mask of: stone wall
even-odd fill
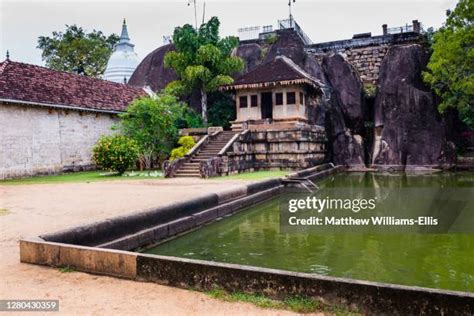
[[[53,108],[0,104],[0,179],[4,179],[41,174],[50,174],[70,170],[76,171],[90,169],[94,167],[91,160],[91,148],[100,136],[111,133],[110,127],[117,120],[109,114],[59,110]]]
[[[420,33],[410,32],[408,33],[393,34],[378,36],[371,36],[364,38],[359,38],[315,44],[306,47],[306,51],[313,56],[320,62],[323,57],[329,53],[340,53],[356,69],[362,81],[365,85],[369,84],[376,85],[379,77],[381,63],[387,52],[390,47],[396,45],[405,45],[413,43],[418,43],[424,39]]]
[[[323,128],[318,126],[297,126],[292,128],[280,129],[250,130],[246,133],[242,134],[239,138],[233,145],[233,149],[222,157],[218,172],[220,174],[230,174],[249,171],[274,169],[295,170],[303,169],[323,163],[325,158],[327,141],[325,132]]]

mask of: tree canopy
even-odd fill
[[[93,30],[92,32],[88,33],[76,25],[66,25],[66,32],[53,32],[52,37],[46,36],[39,36],[37,48],[42,50],[42,57],[48,67],[55,70],[71,72],[92,77],[99,77],[104,73],[108,60],[113,51],[113,47],[117,43],[119,39],[118,35],[114,34],[106,36],[100,31]]]
[[[165,65],[175,70],[178,75],[179,79],[170,83],[166,88],[176,94],[181,95],[190,94],[193,89],[198,89],[201,93],[202,118],[207,124],[207,97],[208,93],[216,91],[220,85],[231,84],[233,81],[232,74],[243,70],[244,64],[243,59],[231,55],[233,49],[238,46],[239,42],[238,38],[234,37],[219,38],[219,29],[220,23],[217,17],[212,17],[207,23],[203,23],[198,30],[187,24],[174,30],[173,38],[173,42],[175,46],[175,51],[169,51],[165,57]]]
[[[166,93],[162,93],[152,97],[142,97],[132,102],[128,107],[126,112],[118,116],[122,119],[118,126],[124,134],[135,140],[139,144],[143,164],[149,169],[155,162],[160,163],[175,145],[178,135],[177,121],[182,118],[185,111],[185,104],[178,101],[175,96]]]
[[[473,0],[460,0],[455,9],[447,12],[447,19],[444,26],[433,35],[432,54],[428,66],[428,70],[424,74],[425,81],[431,85],[434,90],[442,99],[438,109],[442,112],[450,107],[457,109],[462,120],[473,129],[474,127],[474,110],[473,106],[474,94],[474,4]]]

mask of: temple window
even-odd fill
[[[304,99],[304,95],[301,91],[299,94],[300,102],[300,104],[303,105],[305,104]]]
[[[239,98],[239,102],[240,108],[244,108],[248,107],[248,103],[247,96],[240,96]]]
[[[258,95],[251,95],[251,99],[250,106],[253,107],[258,107]]]
[[[286,99],[287,97],[286,102],[287,100],[286,104],[289,105],[296,104],[296,97],[295,92],[287,92],[286,95]]]
[[[283,93],[275,93],[275,105],[283,105]]]

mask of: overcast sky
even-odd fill
[[[4,59],[6,49],[10,50],[11,60],[42,65],[41,51],[36,48],[38,36],[49,35],[54,31],[64,30],[66,24],[76,24],[88,30],[97,29],[107,34],[114,33],[120,34],[122,19],[126,18],[130,36],[140,60],[163,43],[163,36],[172,34],[174,27],[187,23],[194,24],[194,11],[192,6],[187,6],[188,0],[162,1],[158,0],[118,1],[65,0],[61,1],[29,0],[0,0],[0,60]],[[295,19],[315,43],[340,39],[351,38],[354,33],[370,32],[374,35],[381,33],[381,25],[385,23],[390,27],[404,25],[417,18],[426,27],[432,26],[439,28],[445,19],[445,10],[454,8],[457,0],[367,0],[363,1],[345,0],[296,0],[292,8]],[[277,20],[288,18],[288,0],[239,1],[221,0],[207,1],[206,2],[206,17],[219,16],[221,23],[221,35],[237,35],[237,29],[242,27],[275,24]],[[202,19],[202,0],[197,0],[199,21]]]

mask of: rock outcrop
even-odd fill
[[[373,155],[373,165],[396,165],[400,166],[415,165],[438,165],[442,163],[449,163],[451,158],[448,152],[451,146],[447,142],[444,124],[437,110],[437,104],[435,94],[422,82],[421,73],[428,61],[429,54],[421,45],[413,45],[393,46],[389,50],[381,65],[379,89],[375,102],[375,137]]]
[[[315,59],[308,56],[305,67],[306,70],[315,77],[319,79],[328,86],[330,91],[326,91],[326,96],[322,101],[315,114],[316,119],[315,123],[319,125],[325,126],[329,142],[330,160],[336,164],[349,165],[364,165],[364,151],[363,147],[364,143],[363,138],[360,134],[362,132],[364,124],[364,103],[362,85],[358,76],[350,64],[347,63],[341,55],[325,55],[322,60],[322,67],[317,63]]]
[[[248,72],[252,70],[262,62],[262,56],[264,51],[261,45],[254,43],[245,43],[240,45],[235,51],[235,55],[243,59],[245,63],[244,73]]]
[[[325,55],[322,60],[322,66],[329,83],[332,88],[340,106],[341,111],[344,115],[346,126],[352,130],[355,134],[361,134],[364,126],[364,117],[365,115],[363,90],[362,83],[359,76],[351,65],[339,54]]]
[[[145,57],[137,67],[133,74],[130,78],[128,84],[137,87],[149,87],[154,91],[158,91],[166,87],[169,82],[178,79],[177,75],[174,70],[164,67],[164,57],[168,51],[174,50],[174,46],[171,44],[170,44],[159,47]]]

